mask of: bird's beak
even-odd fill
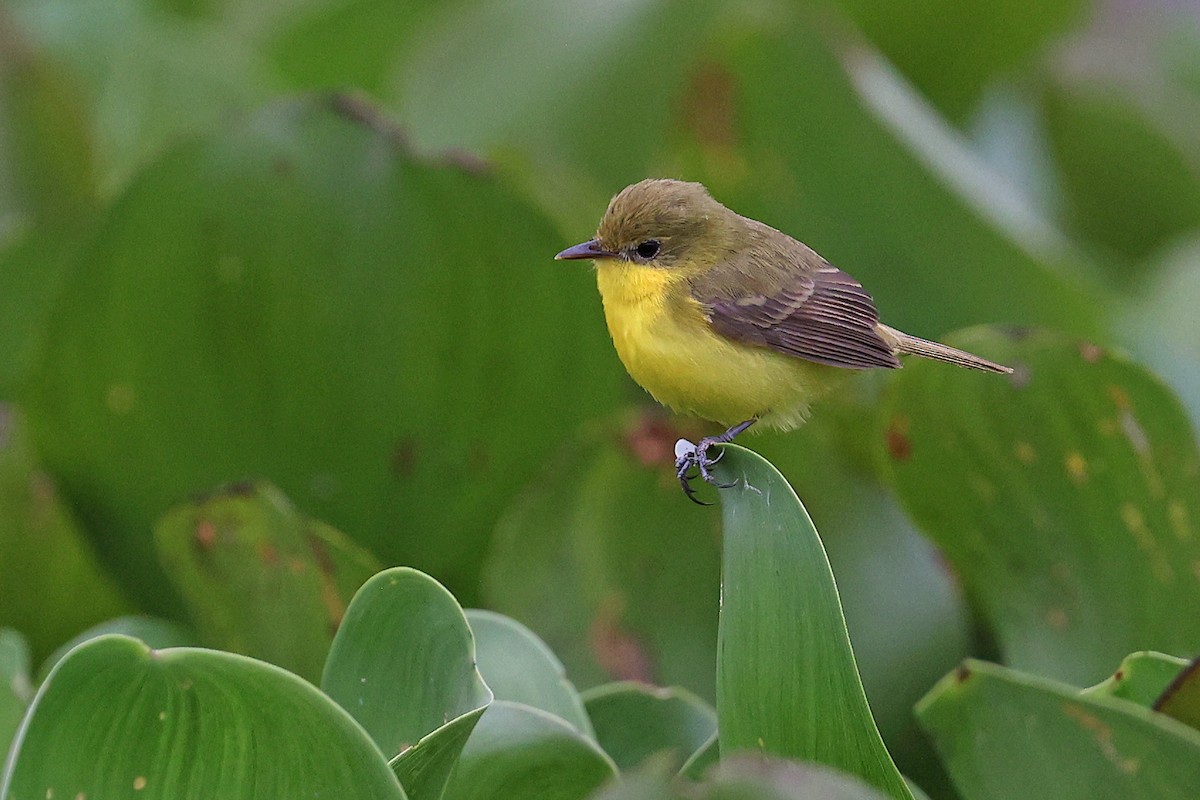
[[[560,252],[555,256],[555,260],[572,260],[606,258],[614,258],[617,254],[603,248],[595,238],[568,248]]]

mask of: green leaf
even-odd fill
[[[719,734],[715,730],[704,745],[692,754],[679,770],[680,775],[694,781],[700,780],[703,775],[720,760]]]
[[[0,789],[0,795],[13,798],[136,797],[140,798],[219,797],[224,799],[304,796],[402,798],[406,796],[380,753],[353,719],[308,683],[270,664],[223,652],[185,648],[153,651],[134,639],[106,635],[79,646],[58,664],[39,692],[18,738]]]
[[[1147,707],[1152,707],[1155,701],[1179,674],[1186,664],[1186,660],[1151,651],[1144,651],[1129,655],[1121,663],[1118,669],[1109,678],[1093,687],[1083,690],[1084,695],[1092,694],[1116,697],[1134,702]]]
[[[389,764],[412,800],[441,800],[447,781],[469,737],[488,706],[482,706],[449,721],[394,757]]]
[[[1147,371],[1098,347],[1047,332],[977,328],[949,338],[950,343],[1017,368],[1012,377],[970,373],[927,362],[909,364],[895,379],[885,411],[886,428],[880,435],[893,484],[911,515],[946,555],[992,625],[1007,663],[1080,685],[1099,681],[1125,654],[1144,649],[1190,654],[1200,642],[1200,616],[1177,613],[1200,602],[1200,584],[1191,566],[1200,561],[1200,457],[1186,417],[1171,393]]]
[[[32,448],[23,415],[14,407],[0,402],[0,576],[0,626],[14,626],[28,638],[33,657],[38,660],[70,636],[104,619],[128,612],[129,605],[92,550],[68,503],[60,495],[58,486]]]
[[[1154,709],[1183,723],[1200,732],[1200,658],[1194,660],[1179,672],[1154,703]]]
[[[634,682],[620,682],[594,688],[584,694],[585,705],[600,744],[621,770],[629,770],[639,766],[655,755],[666,752],[676,765],[682,765],[705,748],[716,733],[717,723],[715,711],[692,693],[679,687],[657,688]]]
[[[472,609],[465,612],[474,636],[478,669],[496,699],[521,703],[547,712],[559,717],[590,738],[596,738],[580,695],[567,677],[562,664],[546,644],[525,626],[501,614],[484,610]]]
[[[28,646],[23,638],[17,631],[0,627],[0,752],[7,752],[10,741],[17,730],[33,695],[33,686],[30,679],[30,663]]]
[[[322,689],[361,723],[383,752],[393,757],[450,721],[488,705],[493,696],[475,667],[474,641],[466,619],[455,598],[433,578],[410,568],[392,568],[375,575],[355,594],[335,638],[321,681]]]
[[[592,426],[569,439],[526,490],[511,503],[497,527],[483,576],[485,604],[526,624],[562,659],[577,685],[591,686],[617,679],[686,686],[701,696],[713,697],[719,573],[719,542],[716,516],[689,504],[681,506],[678,483],[671,469],[673,443],[680,434],[651,412],[608,420]],[[686,543],[687,558],[680,557],[681,543]]]
[[[918,718],[935,743],[964,800],[1003,800],[1018,797],[1028,800],[1162,800],[1193,798],[1200,783],[1200,732],[1128,701],[1083,694],[1068,686],[982,662],[968,661],[956,672],[943,679],[917,707]]]
[[[912,798],[879,735],[861,685],[832,574],[817,532],[792,488],[768,462],[747,449],[726,445],[716,473],[719,481],[738,484],[721,492],[724,546],[717,675],[717,705],[721,756],[747,750],[824,763],[858,776],[895,798]]]
[[[541,800],[575,800],[586,797],[602,784],[616,776],[616,766],[593,741],[554,715],[517,703],[498,701],[490,705],[473,731],[446,788],[443,800],[506,800],[526,797]]]
[[[580,421],[612,406],[620,385],[594,289],[585,274],[550,260],[565,243],[544,217],[472,162],[433,162],[412,157],[393,128],[362,101],[341,97],[277,103],[219,132],[183,143],[149,165],[106,214],[95,237],[84,246],[55,312],[27,399],[41,451],[96,530],[120,532],[97,541],[150,611],[162,612],[165,577],[150,568],[150,523],[187,493],[249,475],[267,477],[309,514],[350,532],[387,562],[415,564],[470,587],[501,505]],[[568,340],[570,348],[546,347],[547,342]]]
[[[207,643],[267,660],[314,681],[320,676],[333,635],[355,590],[378,569],[374,558],[327,525],[303,517],[279,490],[264,482],[225,487],[196,501],[171,509],[156,526],[155,534],[164,568],[185,598],[197,631]]]
[[[117,634],[137,639],[155,650],[198,645],[197,638],[193,632],[174,622],[152,617],[134,615],[120,617],[104,621],[80,633],[61,645],[43,661],[38,671],[39,682],[44,681],[56,664],[77,646],[89,640],[108,634]]]

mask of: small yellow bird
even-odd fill
[[[881,323],[873,299],[859,283],[802,243],[763,223],[738,215],[713,199],[702,184],[651,178],[625,188],[612,199],[593,239],[559,252],[555,259],[594,259],[607,323],[618,355],[631,376],[659,402],[673,409],[731,426],[721,435],[676,444],[676,470],[687,497],[696,500],[689,479],[694,467],[705,481],[726,488],[712,477],[709,447],[728,442],[756,422],[782,430],[792,430],[808,416],[810,403],[852,369],[901,367],[898,355],[911,354],[988,372],[1010,373],[1012,369],[945,345],[911,336]]]

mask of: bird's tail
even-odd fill
[[[897,353],[914,355],[948,363],[967,368],[990,372],[1007,374],[1012,373],[1013,369],[949,346],[910,335],[884,325],[879,325],[893,342]]]

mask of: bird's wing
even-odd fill
[[[900,363],[891,346],[877,331],[878,313],[871,296],[851,276],[827,263],[807,248],[800,254],[807,263],[775,272],[772,279],[743,294],[732,296],[727,292],[706,291],[704,286],[693,286],[693,296],[701,305],[714,331],[731,339],[766,347],[787,355],[843,368],[899,367]]]

